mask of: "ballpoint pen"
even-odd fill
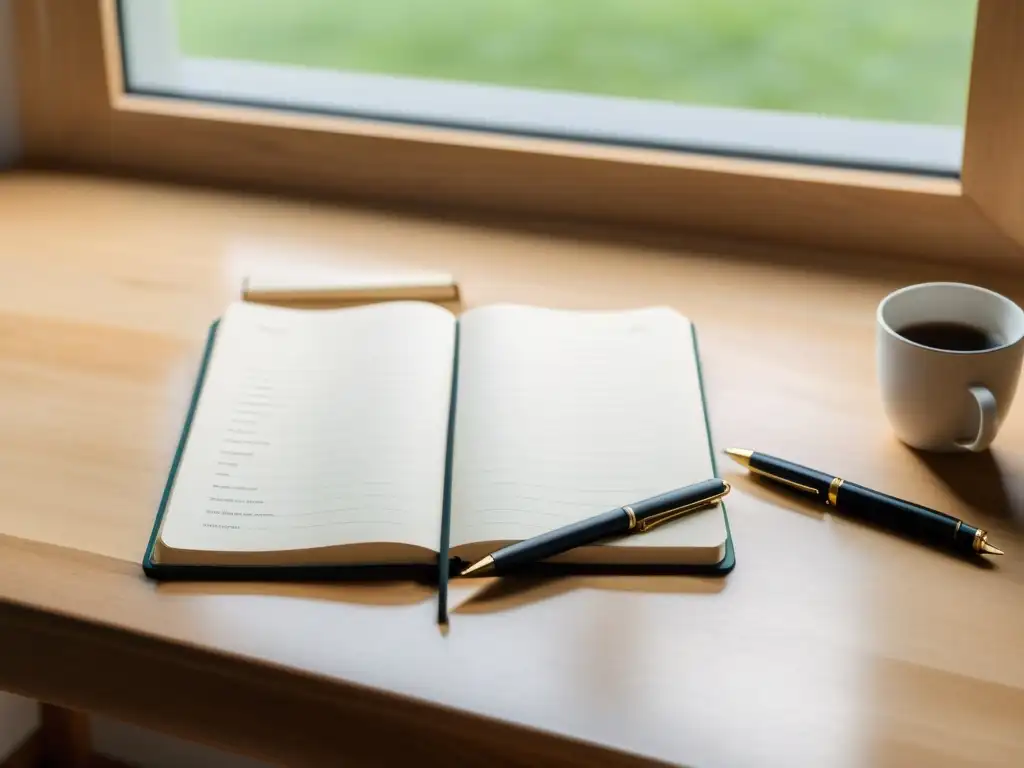
[[[608,511],[500,549],[481,559],[464,569],[460,575],[479,575],[506,573],[518,567],[539,561],[563,552],[613,536],[635,532],[644,532],[689,512],[712,505],[730,492],[729,484],[717,478],[707,480]]]
[[[875,491],[844,479],[765,454],[749,450],[732,448],[725,451],[729,456],[755,474],[807,495],[822,504],[925,543],[963,553],[1002,555],[1002,551],[989,543],[987,532],[956,518],[926,507]]]

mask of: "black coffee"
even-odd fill
[[[966,324],[950,322],[927,322],[910,325],[898,331],[901,336],[915,343],[942,350],[971,352],[987,350],[1000,346],[1000,340],[986,332]]]

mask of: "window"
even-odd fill
[[[788,0],[505,0],[499,3],[470,0],[298,0],[286,3],[254,3],[243,0],[121,0],[127,86],[135,92],[535,136],[834,165],[908,171],[956,177],[960,171],[976,2],[969,0],[831,0],[825,3]]]
[[[293,0],[289,3],[250,3],[243,0],[13,0],[23,158],[27,164],[107,170],[236,188],[501,217],[511,224],[526,219],[610,227],[625,235],[697,234],[814,249],[995,262],[1024,259],[1024,39],[1024,2],[1005,0],[762,0],[507,0],[492,4],[474,0]]]

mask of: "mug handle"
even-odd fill
[[[977,436],[972,440],[963,440],[957,441],[957,445],[973,452],[980,452],[986,450],[995,438],[999,425],[997,405],[994,395],[984,386],[973,386],[968,390],[974,398],[979,408],[979,427]]]

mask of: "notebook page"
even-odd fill
[[[398,303],[332,311],[306,311],[237,303],[228,309],[222,320],[161,533],[163,545],[179,549],[236,552],[300,549],[369,542],[398,542],[436,550],[439,544],[455,330],[454,316],[430,304]]]
[[[452,548],[476,542],[505,542],[523,539],[607,510],[714,476],[709,448],[690,322],[671,309],[655,308],[620,312],[577,312],[513,306],[496,306],[473,310],[462,317],[459,382],[453,471]],[[615,547],[709,547],[716,553],[726,540],[724,516],[717,510],[694,514],[648,533],[616,540]],[[709,552],[712,563],[721,557]]]

